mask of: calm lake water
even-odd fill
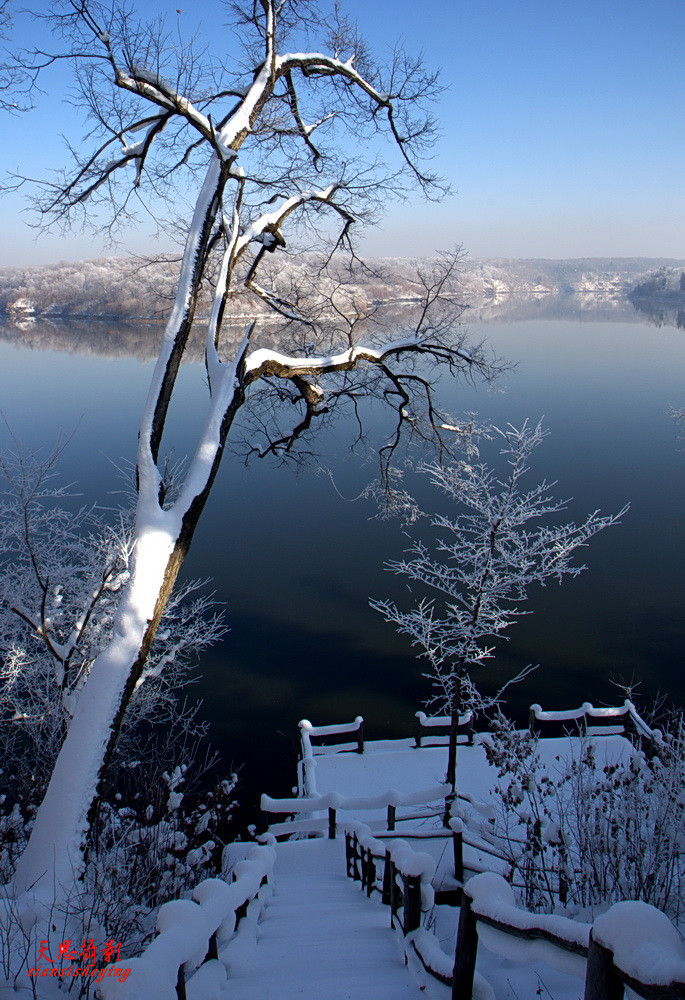
[[[551,708],[576,706],[584,700],[612,703],[623,697],[613,684],[640,681],[647,696],[661,689],[679,704],[685,701],[682,568],[685,563],[685,450],[668,408],[685,406],[685,330],[646,324],[628,306],[608,314],[588,310],[526,319],[471,323],[472,332],[518,366],[495,391],[443,382],[439,398],[455,416],[470,410],[502,426],[542,418],[551,435],[537,453],[534,476],[559,481],[554,495],[570,498],[568,520],[598,508],[608,512],[632,503],[623,523],[594,539],[583,557],[589,569],[577,579],[531,592],[530,615],[515,626],[492,671],[498,678],[532,661],[542,666],[510,695],[512,710],[521,716],[533,700]],[[383,570],[383,560],[399,556],[408,542],[399,524],[374,521],[371,501],[353,499],[376,472],[373,462],[350,449],[356,427],[341,420],[321,437],[319,459],[292,469],[264,459],[245,464],[241,455],[227,455],[185,568],[190,577],[211,577],[218,598],[225,603],[230,634],[204,658],[196,692],[202,697],[213,740],[229,762],[242,763],[246,788],[282,792],[293,783],[298,718],[327,723],[365,716],[370,737],[410,735],[414,713],[426,699],[429,688],[409,647],[367,604],[368,596],[403,598],[404,584]],[[64,478],[78,483],[84,500],[115,504],[122,484],[117,465],[134,457],[137,426],[152,364],[124,355],[160,335],[159,329],[138,329],[116,347],[123,356],[108,357],[93,350],[114,350],[117,331],[99,323],[43,327],[37,322],[23,330],[0,330],[0,409],[9,426],[30,448],[52,444],[60,431],[72,436],[61,463]],[[191,447],[190,427],[203,386],[201,365],[188,365],[183,373],[182,400],[174,418],[175,458]],[[409,478],[409,485],[430,505],[433,499],[423,477]],[[371,436],[382,442],[385,428],[376,423]]]

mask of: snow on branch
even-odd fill
[[[352,368],[360,361],[367,361],[377,364],[383,361],[387,356],[415,349],[419,343],[415,337],[393,341],[379,349],[356,345],[337,355],[326,357],[314,357],[298,358],[285,356],[268,349],[260,349],[253,352],[248,356],[246,364],[246,375],[250,381],[256,378],[272,375],[279,375],[283,377],[291,377],[294,373],[309,374],[348,370]]]

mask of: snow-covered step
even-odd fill
[[[365,897],[357,884],[346,877],[343,844],[339,841],[318,839],[280,844],[274,874],[274,894],[259,925],[257,945],[248,952],[239,952],[228,956],[229,975],[224,994],[234,1000],[322,1000],[357,1000],[361,997],[377,1000],[414,1000],[433,996],[430,987],[422,990],[405,965],[397,934],[389,927],[389,910],[377,901]]]

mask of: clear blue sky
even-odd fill
[[[392,207],[381,228],[367,238],[367,253],[420,254],[462,243],[472,256],[551,257],[596,256],[685,256],[685,0],[454,0],[447,2],[404,0],[350,0],[342,6],[356,17],[376,52],[400,39],[409,51],[422,51],[428,63],[441,68],[448,90],[437,107],[444,131],[437,149],[436,166],[455,189],[455,195],[436,207],[417,200]],[[0,167],[36,172],[64,161],[56,132],[77,132],[73,109],[59,99],[57,82],[40,111],[28,117],[1,121]],[[81,233],[36,237],[23,221],[20,196],[5,196],[0,203],[0,264],[38,262],[98,255],[104,244]],[[212,0],[194,0],[179,16],[180,23],[212,25]],[[158,0],[147,0],[145,7],[176,18],[176,7]],[[147,250],[141,237],[126,241],[134,250]]]

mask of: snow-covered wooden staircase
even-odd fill
[[[278,844],[274,874],[274,894],[267,906],[258,927],[256,947],[228,957],[229,973],[225,994],[236,1000],[271,1000],[282,996],[334,1000],[355,1000],[372,997],[376,1000],[413,1000],[432,995],[421,989],[405,966],[399,939],[389,926],[389,910],[376,901],[365,897],[358,885],[345,876],[345,860],[341,842],[318,839]]]

